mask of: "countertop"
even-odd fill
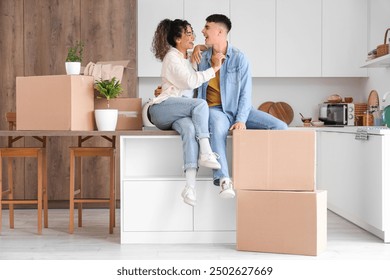
[[[325,126],[315,127],[313,126],[309,127],[305,127],[302,126],[298,127],[289,127],[290,130],[305,129],[310,129],[318,131],[336,132],[343,133],[348,133],[367,132],[368,134],[377,135],[385,135],[390,134],[390,130],[388,127],[384,126]]]
[[[167,130],[165,131],[157,129],[147,129],[143,130],[131,130],[109,131],[78,131],[48,130],[31,130],[27,131],[21,130],[0,130],[0,136],[14,136],[12,137],[21,136],[68,136],[70,137],[75,136],[119,136],[130,135],[138,136],[136,135],[145,136],[161,136],[178,135],[177,131],[171,130]],[[313,126],[309,127],[297,126],[293,126],[288,128],[288,130],[310,130],[323,131],[345,133],[367,132],[368,134],[372,134],[385,135],[390,134],[390,129],[385,126],[325,126],[317,127]]]

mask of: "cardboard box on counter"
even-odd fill
[[[142,98],[116,98],[109,101],[111,109],[118,109],[118,120],[116,130],[142,130]],[[107,99],[95,99],[95,109],[103,109],[107,108]]]
[[[315,162],[316,148],[315,131],[264,130],[233,130],[233,161],[232,163],[234,187],[237,189],[254,190],[284,190],[315,191]]]
[[[315,256],[325,250],[327,241],[327,191],[305,192],[275,191],[257,191],[237,190],[237,250],[263,252],[308,255]]]
[[[93,77],[77,75],[53,75],[51,76],[40,76],[16,77],[16,109],[17,119],[16,130],[94,130],[94,119],[93,115],[94,107]]]
[[[89,62],[86,66],[81,68],[82,73],[85,75],[93,76],[95,80],[109,80],[116,77],[121,83],[125,75],[125,80],[127,80],[126,74],[126,70],[128,65],[130,61],[128,60],[121,60],[119,61],[100,61],[95,63]]]

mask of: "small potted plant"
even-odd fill
[[[84,43],[81,41],[76,41],[75,45],[69,48],[68,49],[68,53],[67,55],[65,64],[66,72],[68,75],[78,75],[80,74],[82,58],[84,47]]]
[[[109,80],[102,80],[95,81],[94,87],[98,93],[98,98],[105,98],[107,101],[107,109],[95,109],[95,118],[97,127],[99,131],[115,131],[117,122],[118,114],[118,109],[110,109],[110,100],[118,97],[123,91],[121,83],[114,77]]]

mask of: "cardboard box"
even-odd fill
[[[325,250],[327,241],[327,191],[305,192],[273,191],[253,191],[239,190],[237,193],[237,250],[278,253],[309,255],[314,256]]]
[[[125,75],[125,80],[127,80],[126,74],[126,70],[128,65],[130,61],[128,60],[122,60],[120,61],[100,61],[95,63],[89,62],[86,66],[81,68],[82,73],[85,75],[93,76],[95,81],[101,79],[106,80],[110,80],[115,76],[120,83]]]
[[[42,76],[16,77],[16,96],[17,130],[94,130],[94,116],[93,118],[94,104],[93,78],[88,76],[72,75],[55,75],[51,76]]]
[[[263,130],[233,130],[233,161],[232,163],[234,187],[237,189],[256,190],[284,190],[315,191],[315,164],[316,148],[315,131]]]
[[[116,98],[110,100],[110,109],[118,109],[118,120],[116,130],[142,130],[142,98]],[[102,109],[107,108],[107,99],[95,99],[95,109]]]

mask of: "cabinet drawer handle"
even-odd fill
[[[368,131],[364,129],[358,129],[355,136],[355,140],[368,141]]]

